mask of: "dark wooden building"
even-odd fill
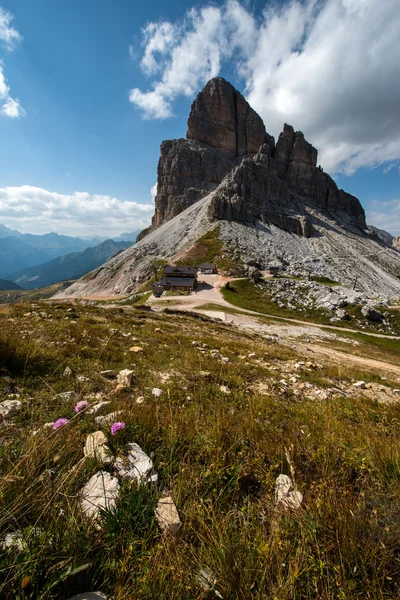
[[[203,274],[213,274],[217,273],[216,264],[214,263],[204,263],[199,266],[199,271]]]

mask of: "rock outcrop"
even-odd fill
[[[261,118],[250,106],[241,94],[230,84],[221,78],[216,78],[209,81],[193,102],[188,120],[187,139],[196,140],[219,150],[224,150],[236,156],[251,155],[257,153],[260,146],[267,142],[267,136],[264,124]],[[269,140],[273,145],[273,137]]]
[[[366,224],[364,211],[358,199],[337,188],[335,182],[317,166],[317,151],[304,137],[303,133],[286,124],[276,144],[274,138],[267,133],[262,119],[250,106],[243,96],[229,83],[220,77],[209,81],[193,102],[188,120],[187,139],[170,140],[162,142],[158,170],[157,194],[155,200],[155,213],[150,231],[162,225],[211,192],[222,186],[214,200],[211,214],[214,218],[250,222],[261,220],[298,234],[308,236],[313,232],[304,208],[310,205],[333,214],[338,213],[349,216],[352,224],[364,228]]]

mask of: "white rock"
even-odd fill
[[[145,402],[145,398],[142,396],[141,396],[137,398],[136,401],[137,404],[141,404]]]
[[[111,476],[107,471],[100,471],[93,475],[82,489],[80,493],[81,497],[81,507],[86,517],[95,519],[98,518],[101,509],[111,509],[115,508],[119,493],[120,485],[117,478]]]
[[[68,599],[71,600],[107,600],[107,596],[104,594],[100,592],[89,592],[85,593],[82,593]]]
[[[102,401],[98,403],[86,410],[86,414],[96,414],[104,407],[112,403],[110,402],[112,401]]]
[[[121,371],[120,371],[117,377],[117,381],[118,385],[127,388],[131,387],[132,382],[133,378],[134,372],[133,370],[125,369]]]
[[[152,395],[156,397],[160,397],[162,395],[163,391],[161,389],[157,388],[153,388],[152,393]]]
[[[231,391],[227,386],[223,385],[221,386],[220,387],[220,391],[225,394],[229,395],[231,392]]]
[[[100,462],[107,464],[111,463],[113,461],[113,457],[110,448],[109,449],[107,438],[102,431],[97,431],[88,435],[86,441],[84,448],[84,455],[87,457],[94,458]]]
[[[103,416],[99,416],[95,417],[95,423],[101,426],[111,425],[123,411],[115,411],[113,412]]]
[[[223,598],[221,594],[215,589],[216,583],[217,585],[217,580],[213,574],[208,568],[204,568],[199,570],[197,577],[198,582],[204,591],[208,592],[212,592],[213,595],[221,599]]]
[[[15,400],[6,400],[0,403],[0,417],[5,418],[10,418],[16,416],[23,406],[21,401]]]
[[[3,550],[15,550],[19,552],[23,552],[26,547],[26,543],[23,536],[21,532],[12,532],[7,534],[6,534],[4,538],[0,541],[0,548]]]
[[[101,371],[100,374],[102,376],[109,379],[113,379],[117,376],[114,370],[104,370],[106,371]]]
[[[126,457],[118,457],[116,460],[114,465],[118,473],[118,475],[124,479],[136,479],[138,483],[145,481],[149,481],[149,475],[153,468],[153,463],[151,459],[142,449],[137,443],[129,443],[126,447],[128,452]]]
[[[64,371],[63,374],[64,377],[71,378],[73,374],[73,373],[72,369],[68,366],[67,366]]]
[[[364,381],[359,381],[355,383],[354,382],[353,387],[355,387],[361,389],[366,389],[366,385]]]
[[[76,401],[78,397],[78,394],[74,391],[70,391],[66,392],[63,392],[56,395],[56,398],[59,398],[64,401]]]
[[[291,508],[298,509],[301,504],[303,499],[303,495],[298,491],[294,490],[293,482],[289,476],[280,473],[276,481],[275,494],[275,500],[277,505],[281,505],[286,508]]]
[[[181,525],[180,518],[175,504],[172,497],[168,496],[159,500],[155,511],[155,515],[158,523],[160,527],[163,531],[168,531],[172,533],[176,533],[179,529]]]

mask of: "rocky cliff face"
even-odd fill
[[[157,228],[211,192],[216,190],[210,209],[210,216],[216,219],[234,220],[245,223],[260,220],[304,236],[310,236],[313,230],[306,209],[314,207],[339,217],[346,216],[350,224],[362,228],[366,227],[364,211],[358,199],[337,188],[335,182],[317,166],[317,150],[306,141],[302,132],[295,132],[292,126],[286,124],[276,144],[274,138],[266,132],[263,121],[236,89],[221,77],[210,80],[193,102],[188,121],[187,138],[162,142],[158,169],[158,183],[155,201],[155,213],[150,230]]]

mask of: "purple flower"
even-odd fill
[[[58,430],[56,429],[60,428],[69,423],[68,419],[64,418],[58,418],[54,423],[52,428],[54,429],[52,430]]]
[[[89,403],[86,401],[79,401],[76,405],[74,409],[76,413],[78,413],[89,407]]]
[[[111,435],[115,436],[118,431],[124,429],[125,427],[125,423],[123,422],[115,422],[111,427]]]

